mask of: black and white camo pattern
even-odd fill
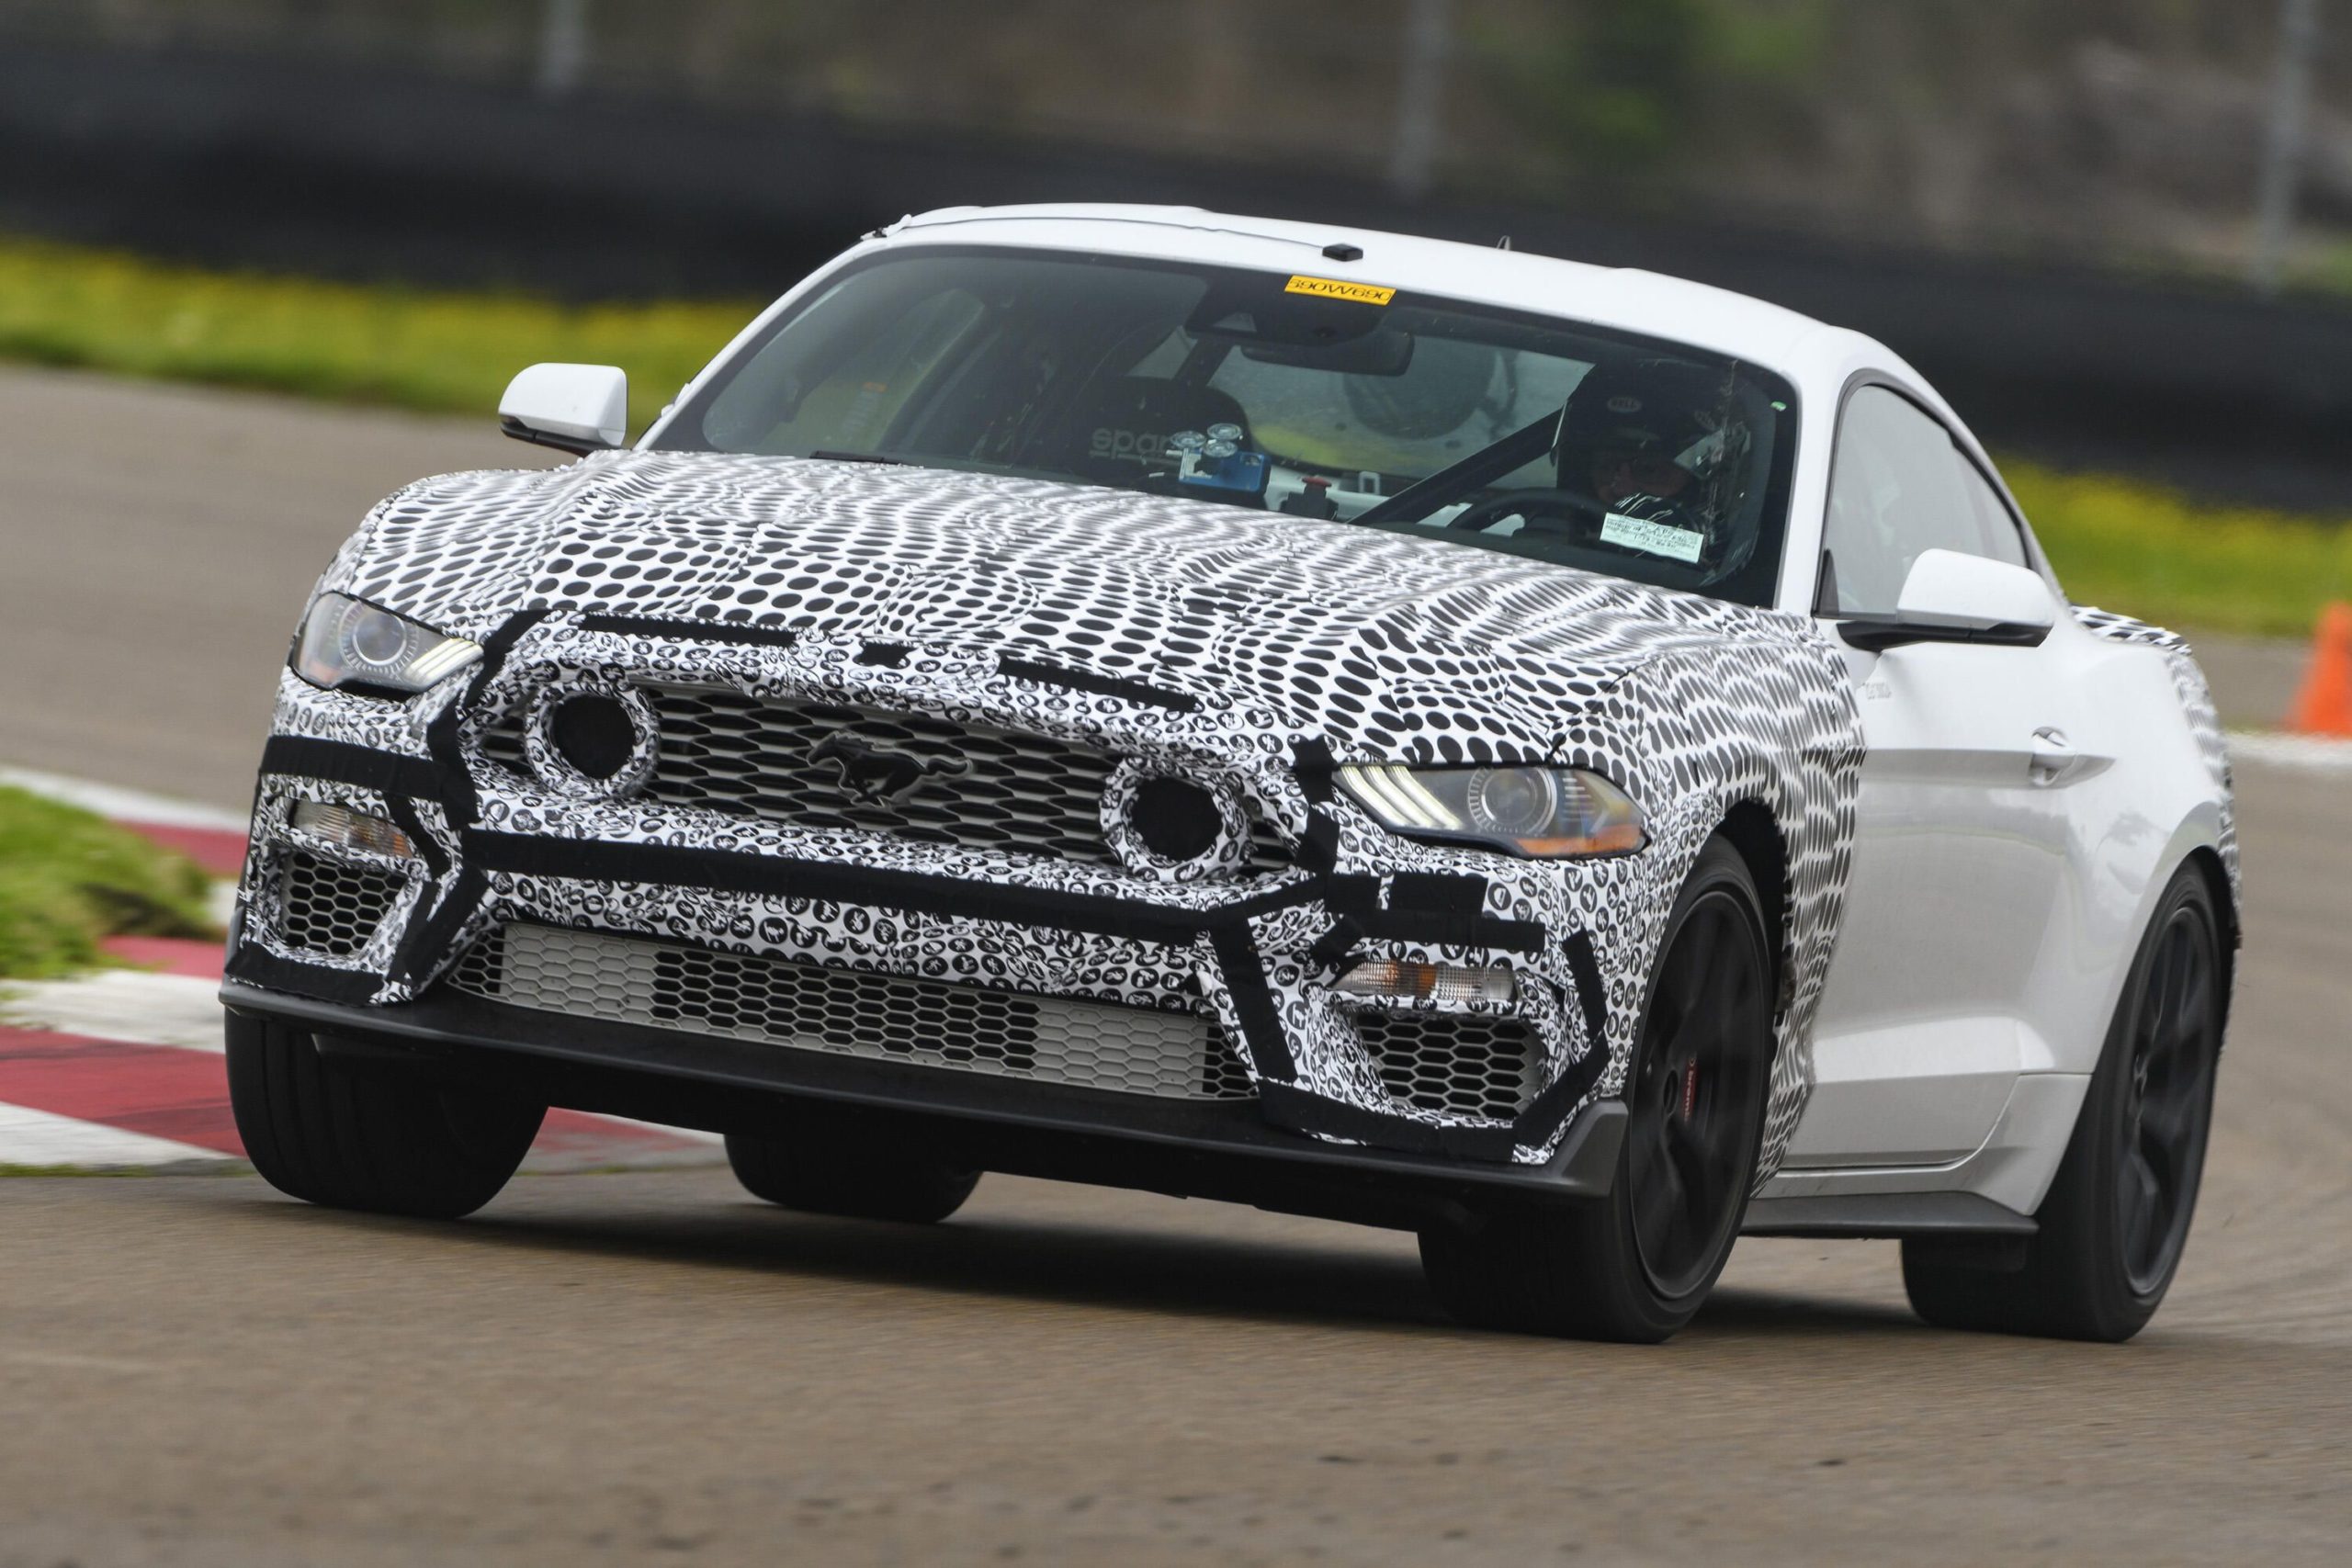
[[[2208,685],[2188,642],[2177,633],[2096,607],[2074,606],[2075,620],[2096,636],[2123,644],[2151,647],[2162,652],[2193,739],[2220,799],[2221,814],[2217,850],[2223,863],[2233,903],[2241,901],[2240,859],[2234,827],[2233,784],[2225,736]]]
[[[408,487],[374,511],[321,581],[454,634],[485,639],[521,611],[541,612],[461,717],[481,828],[561,839],[686,846],[1119,898],[1164,909],[1211,911],[1309,875],[1241,870],[1250,813],[1296,842],[1317,813],[1337,829],[1336,874],[1396,874],[1433,871],[1486,879],[1486,916],[1542,926],[1540,952],[1386,939],[1359,942],[1353,954],[1508,966],[1521,982],[1511,1008],[1544,1041],[1547,1079],[1605,1052],[1595,1096],[1621,1093],[1666,915],[1702,842],[1743,802],[1767,812],[1787,856],[1778,1043],[1760,1179],[1776,1168],[1812,1084],[1810,1037],[1848,877],[1862,739],[1843,662],[1810,619],[1674,593],[1442,539],[1110,490],[933,470],[776,458],[640,453],[601,456],[557,471],[457,474]],[[538,716],[559,692],[630,693],[644,682],[919,713],[1084,743],[1125,759],[1113,795],[1154,773],[1203,782],[1234,807],[1214,866],[1092,865],[652,805],[572,774],[545,743]],[[382,978],[377,1002],[413,998],[479,933],[517,918],[626,931],[740,951],[1140,1006],[1207,1009],[1240,1038],[1236,1003],[1207,939],[1192,947],[835,903],[503,874],[453,940],[404,973],[388,973],[375,946],[349,965]],[[1579,862],[1539,862],[1397,839],[1339,793],[1312,801],[1295,767],[1301,746],[1341,762],[1554,762],[1603,773],[1642,805],[1650,842],[1640,853]],[[1362,1110],[1477,1126],[1393,1100],[1314,951],[1336,916],[1313,898],[1250,921],[1300,1087]],[[283,676],[276,730],[423,757],[427,726],[468,684],[458,679],[405,704],[318,690]],[[789,646],[588,628],[596,614],[788,629]],[[328,797],[317,781],[267,777],[248,887],[257,887],[291,796]],[[1006,675],[1003,656],[1178,694],[1175,705]],[[1601,979],[1605,1038],[1589,1039],[1564,942],[1588,932]],[[482,732],[524,718],[530,778],[482,760]],[[454,835],[449,873],[416,894],[406,920],[442,907],[458,875]],[[1513,1157],[1540,1161],[1557,1142],[1556,1126]],[[270,943],[268,909],[249,902],[256,941]],[[656,738],[625,776],[659,767]]]

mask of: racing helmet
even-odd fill
[[[1566,408],[1555,448],[1559,484],[1566,489],[1589,490],[1594,459],[1616,451],[1661,457],[1682,468],[1698,480],[1721,455],[1718,440],[1729,402],[1728,378],[1722,369],[1657,357],[1599,364],[1577,384]]]
[[[1575,388],[1563,412],[1555,451],[1558,486],[1600,499],[1595,475],[1601,459],[1617,456],[1674,465],[1689,478],[1661,507],[1708,536],[1702,559],[1712,580],[1742,566],[1756,548],[1755,531],[1736,523],[1759,476],[1751,425],[1753,392],[1742,387],[1733,368],[1656,356],[1598,363]]]

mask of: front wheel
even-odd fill
[[[1708,841],[1675,903],[1650,987],[1627,1095],[1630,1117],[1611,1195],[1567,1210],[1494,1212],[1467,1225],[1433,1228],[1420,1235],[1421,1257],[1433,1290],[1453,1315],[1474,1325],[1532,1333],[1637,1342],[1662,1341],[1688,1322],[1711,1291],[1736,1238],[1758,1156],[1772,1054],[1770,951],[1753,879],[1737,852],[1720,836]]]
[[[2226,981],[2213,895],[2199,868],[2186,865],[2166,888],[2136,955],[2067,1151],[2041,1210],[2023,1268],[2005,1270],[1973,1265],[1970,1256],[1919,1240],[1905,1241],[1902,1258],[1906,1292],[1919,1316],[1940,1326],[2113,1342],[2131,1338],[2150,1320],[2170,1286],[2185,1245],[2201,1177],[2226,1001]]]
[[[232,1012],[226,1019],[226,1051],[231,1103],[240,1136],[257,1172],[281,1191],[321,1206],[429,1218],[457,1218],[474,1211],[495,1196],[517,1168],[541,1125],[545,1106],[479,1087],[437,1084],[394,1070],[369,1070],[321,1053],[311,1032]]]
[[[735,1176],[751,1194],[779,1206],[806,1213],[917,1224],[933,1224],[953,1214],[974,1190],[981,1173],[955,1165],[908,1138],[895,1124],[852,1107],[795,1102],[774,1135],[728,1134],[725,1148]]]

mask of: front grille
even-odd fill
[[[1539,1039],[1523,1020],[1474,1014],[1366,1010],[1354,1014],[1359,1038],[1375,1059],[1385,1088],[1396,1100],[1442,1114],[1514,1120],[1532,1100],[1541,1059]]]
[[[346,863],[300,851],[285,852],[279,866],[277,936],[288,947],[334,957],[348,957],[363,950],[390,909],[404,883],[399,875],[373,867]]]
[[[813,828],[873,831],[932,844],[1025,853],[1092,864],[1116,863],[1101,830],[1101,796],[1119,757],[1081,744],[906,712],[862,708],[786,697],[754,697],[722,687],[643,685],[659,722],[659,761],[639,798]],[[844,786],[842,765],[817,753],[836,739],[893,753],[919,766],[922,774],[897,799],[869,801]],[[484,756],[528,777],[519,725],[511,721],[487,729],[481,741]],[[1250,870],[1271,871],[1288,864],[1288,852],[1272,825],[1255,819]]]
[[[450,975],[449,985],[509,1004],[610,1021],[752,1040],[820,1051],[1169,1098],[1245,1099],[1253,1092],[1237,1054],[1212,1021],[1197,1016],[1017,994],[779,959],[730,953],[628,936],[516,924],[472,943]]]
[[[931,843],[1029,852],[1066,860],[1102,863],[1110,859],[1100,828],[1100,800],[1116,758],[1099,750],[1044,737],[1015,734],[911,713],[890,713],[792,699],[756,698],[721,688],[648,687],[661,726],[660,760],[643,795],[659,802],[788,821],[797,826],[873,830]],[[861,799],[843,785],[839,766],[815,753],[836,736],[896,753],[921,764],[926,773],[903,798],[877,803]]]

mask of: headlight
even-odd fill
[[[1535,859],[1610,854],[1640,849],[1645,841],[1639,808],[1621,789],[1600,775],[1582,770],[1518,766],[1434,768],[1378,765],[1341,767],[1338,778],[1350,795],[1389,829],[1410,837],[1476,842]]]
[[[296,648],[292,667],[302,678],[322,688],[370,687],[402,694],[421,692],[481,658],[482,648],[468,639],[448,637],[385,610],[339,593],[321,593],[307,614]]]

